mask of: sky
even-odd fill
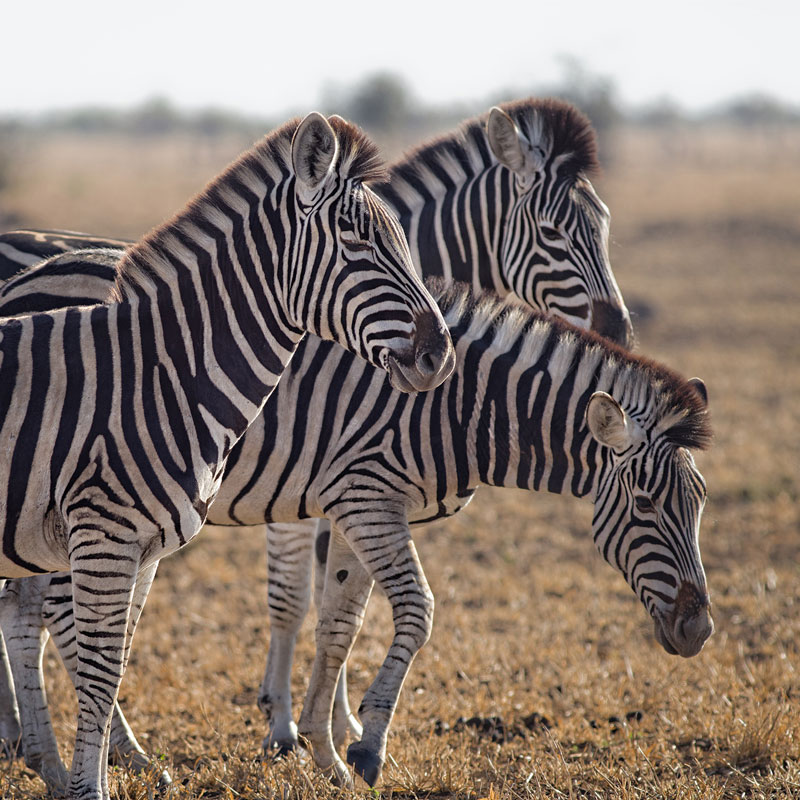
[[[88,106],[128,107],[159,96],[184,109],[217,107],[259,115],[306,113],[333,91],[349,89],[372,73],[389,71],[404,79],[413,97],[426,105],[478,102],[502,89],[512,98],[564,82],[566,58],[575,60],[588,74],[610,80],[623,107],[635,109],[667,98],[691,113],[756,91],[800,107],[800,4],[795,0],[672,0],[668,3],[637,0],[462,0],[456,3],[433,0],[337,0],[194,1],[144,0],[124,4],[106,0],[39,0],[35,2],[7,1],[2,10],[3,35],[0,50],[0,115]]]

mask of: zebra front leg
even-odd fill
[[[117,701],[115,701],[111,720],[109,740],[109,764],[122,765],[136,772],[145,772],[152,769],[154,763],[137,741]],[[158,562],[143,570],[137,575],[128,627],[127,646],[125,656],[124,668],[126,668],[130,652],[130,643],[142,612],[158,567]],[[157,785],[159,789],[164,789],[173,782],[168,771],[159,767]]]
[[[308,740],[315,763],[339,785],[352,786],[352,779],[348,769],[337,753],[332,739],[331,718],[334,694],[341,667],[347,657],[363,621],[366,606],[373,584],[359,560],[335,526],[331,536],[324,594],[316,630],[316,655],[299,725],[300,735]]]
[[[347,752],[347,761],[371,786],[377,782],[385,759],[387,735],[402,686],[414,657],[430,636],[433,618],[434,601],[410,534],[405,510],[401,507],[389,508],[366,504],[361,499],[357,505],[340,504],[335,511],[342,521],[345,538],[368,571],[369,575],[383,590],[391,604],[394,624],[394,637],[380,670],[364,697],[359,709],[363,732],[361,740],[350,745]],[[327,575],[336,574],[340,567],[333,559],[340,558],[337,549],[330,548]],[[330,590],[326,582],[325,595]]]
[[[297,637],[308,610],[311,587],[311,569],[314,520],[283,525],[273,524],[267,525],[267,568],[268,582],[267,597],[269,609],[269,649],[267,653],[267,665],[258,695],[258,706],[267,717],[269,732],[261,745],[265,753],[273,752],[279,756],[285,755],[298,747],[297,729],[292,712],[292,665]]]
[[[347,687],[347,665],[346,660],[342,665],[337,683],[333,706],[332,723],[332,732],[334,745],[337,750],[346,742],[348,736],[354,740],[360,740],[362,736],[362,726],[350,708]],[[314,602],[319,616],[324,589],[328,547],[330,536],[330,522],[324,518],[317,520],[314,549],[315,555],[315,580]]]
[[[50,634],[73,684],[77,687],[77,656],[70,575],[48,576],[49,582],[41,609],[41,617]],[[135,771],[145,771],[151,768],[153,762],[137,741],[118,703],[115,700],[110,728],[109,751],[109,764],[124,766]],[[131,618],[134,628],[139,619],[157,568],[155,564],[141,572],[136,581],[131,611]],[[168,770],[162,770],[158,778],[158,788],[164,788],[172,783]]]
[[[130,537],[132,532],[121,525],[114,526],[114,539],[98,533],[99,525],[72,531],[69,537],[77,656],[77,675],[78,721],[68,795],[74,800],[109,800],[107,769],[111,718],[128,655],[137,615],[130,613],[139,566],[140,550],[134,542],[124,543],[124,537]]]
[[[48,635],[42,621],[42,609],[44,597],[53,578],[49,574],[29,578],[8,580],[0,599],[0,624],[6,644],[20,716],[22,751],[26,765],[41,777],[50,792],[56,795],[64,795],[69,781],[68,772],[60,757],[49,713],[42,669],[43,654]]]

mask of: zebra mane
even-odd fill
[[[546,158],[566,156],[561,168],[574,179],[595,174],[599,171],[596,136],[590,120],[572,104],[553,98],[542,99],[530,98],[499,105],[514,121],[531,143],[543,149]],[[388,188],[395,179],[413,179],[427,168],[435,171],[439,164],[450,161],[461,167],[468,178],[498,162],[489,148],[486,132],[487,113],[465,121],[454,131],[435,138],[406,153],[403,158],[389,167],[389,178],[378,189]]]
[[[554,98],[520,100],[499,105],[515,122],[527,139],[533,144],[543,148],[547,157],[568,156],[564,163],[573,176],[596,174],[600,169],[597,152],[597,142],[594,129],[588,117],[570,103]]]
[[[466,284],[447,284],[440,278],[425,279],[425,285],[436,301],[454,335],[469,330],[471,339],[477,339],[490,331],[495,351],[505,352],[518,342],[515,357],[522,363],[533,363],[541,352],[542,337],[552,336],[565,347],[554,348],[554,357],[563,360],[554,366],[554,372],[565,374],[576,369],[588,371],[587,375],[604,375],[613,389],[614,396],[625,408],[627,399],[631,399],[628,411],[644,422],[652,436],[662,436],[674,446],[703,450],[711,445],[712,431],[705,401],[695,387],[678,373],[655,361],[632,353],[591,331],[584,331],[564,321],[550,317],[513,298],[500,298],[489,290],[476,292]]]
[[[222,231],[229,227],[230,221],[219,209],[221,205],[242,206],[242,195],[265,196],[276,184],[292,175],[291,141],[302,119],[294,118],[265,136],[208,183],[185,207],[129,248],[119,265],[115,295],[118,299],[124,295],[125,287],[147,282],[169,270],[167,253],[191,256],[186,246],[188,229],[208,229],[208,223],[218,222]],[[338,139],[338,158],[335,169],[342,179],[363,182],[382,180],[386,175],[384,162],[377,147],[360,128],[333,114],[328,120]]]

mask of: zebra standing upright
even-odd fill
[[[355,632],[373,576],[392,601],[397,632],[390,656],[363,703],[364,738],[349,750],[349,758],[368,780],[376,782],[384,754],[386,733],[405,672],[430,630],[430,595],[406,526],[454,513],[480,483],[572,494],[595,499],[594,539],[603,556],[624,575],[653,618],[657,637],[669,653],[696,654],[712,629],[704,574],[698,550],[698,530],[706,489],[687,448],[706,446],[710,434],[703,384],[683,381],[664,367],[628,354],[605,341],[489,297],[474,299],[462,288],[436,292],[459,355],[454,375],[434,391],[411,398],[394,391],[378,371],[362,365],[340,349],[309,337],[302,343],[272,398],[233,450],[208,522],[223,525],[242,525],[327,516],[336,526],[324,604],[320,617],[318,657],[324,660],[315,668],[301,725],[313,745],[315,761],[344,783],[348,772],[336,753],[330,730],[330,675],[335,676]],[[299,625],[304,612],[297,600],[308,592],[313,525],[302,539],[280,539],[270,527],[270,603]],[[58,623],[52,630],[68,666],[72,661],[67,607],[58,593],[49,595],[43,614]],[[334,607],[339,631],[327,628]],[[273,432],[279,418],[283,435]]]
[[[336,340],[386,370],[399,389],[427,389],[438,384],[453,367],[453,352],[440,314],[412,270],[406,239],[396,221],[364,182],[379,176],[377,151],[364,135],[339,118],[312,114],[287,124],[248,151],[180,213],[126,252],[120,261],[110,303],[16,317],[0,324],[0,447],[7,455],[0,466],[0,525],[3,531],[0,575],[9,578],[67,569],[71,572],[76,634],[78,726],[68,795],[77,798],[108,798],[107,763],[110,718],[138,617],[149,583],[136,575],[151,576],[157,560],[181,547],[197,533],[217,492],[231,449],[260,411],[306,330]]]
[[[525,99],[504,104],[477,118],[467,120],[455,131],[421,146],[390,167],[386,179],[372,186],[395,210],[407,235],[414,263],[423,275],[470,283],[475,289],[490,288],[502,296],[512,293],[533,307],[553,314],[584,328],[590,328],[626,347],[633,341],[630,318],[612,272],[608,252],[610,213],[595,191],[588,177],[598,169],[596,138],[590,121],[571,104],[553,99]],[[0,236],[0,278],[7,277],[43,259],[68,250],[112,246],[125,247],[129,242],[62,231],[16,231]]]

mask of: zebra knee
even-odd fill
[[[421,649],[429,640],[432,632],[434,612],[434,597],[428,586],[420,587],[418,597],[414,600],[412,608],[401,609],[396,616],[396,635],[410,638],[412,648],[415,652]]]

